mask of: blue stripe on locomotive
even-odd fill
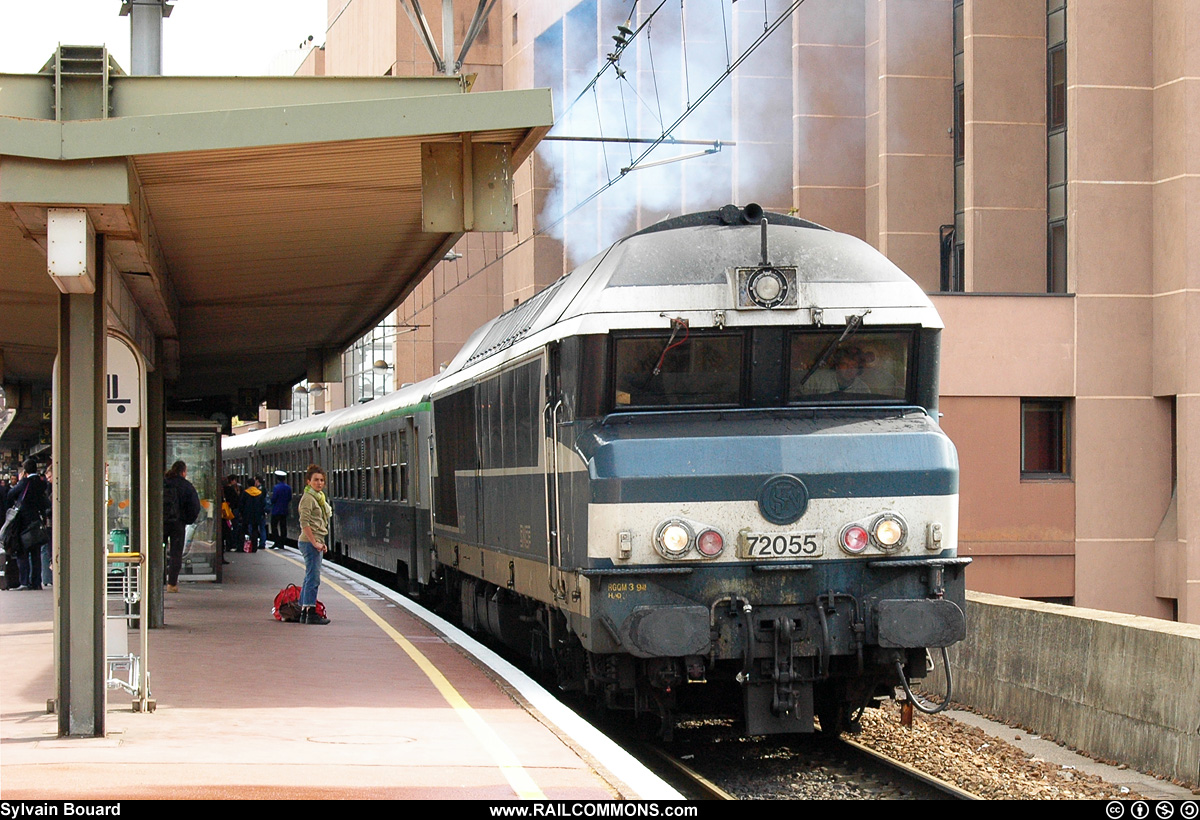
[[[592,499],[594,503],[687,502],[754,500],[765,477],[783,472],[801,477],[811,498],[845,498],[947,495],[958,493],[957,455],[950,441],[921,410],[900,418],[797,418],[787,414],[744,411],[735,413],[695,414],[684,418],[653,415],[610,417],[608,424],[592,426],[577,439],[577,448],[587,461],[592,479]]]

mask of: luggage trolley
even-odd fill
[[[140,604],[145,600],[146,581],[144,556],[139,553],[112,552],[107,554],[106,593],[105,607],[107,687],[111,689],[123,689],[134,696],[132,707],[134,712],[153,712],[157,703],[151,698],[148,684],[149,674],[147,667],[148,641],[146,618],[142,617]],[[135,625],[138,631],[137,653],[129,651],[129,628]]]

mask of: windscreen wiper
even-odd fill
[[[660,374],[666,356],[669,351],[687,341],[689,334],[689,321],[684,318],[671,318],[671,333],[663,350],[652,372],[651,377],[652,378]],[[681,328],[684,332],[684,338],[677,343],[673,343]]]
[[[870,313],[872,309],[867,309],[862,315],[852,315],[847,321],[846,327],[838,338],[833,340],[827,345],[818,358],[808,369],[799,383],[800,388],[804,386],[811,377],[828,359],[844,341],[855,333],[861,328],[865,316]]]

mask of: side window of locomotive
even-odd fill
[[[507,469],[537,467],[539,447],[541,442],[539,435],[542,407],[541,400],[541,361],[535,359],[503,374],[502,385],[502,402],[505,416],[504,465]]]
[[[788,400],[792,403],[812,401],[881,402],[898,402],[907,400],[912,365],[911,356],[914,335],[909,331],[861,331],[843,339],[841,330],[798,331],[791,334],[789,349],[789,383]]]
[[[695,407],[738,405],[742,397],[743,339],[741,334],[688,333],[685,329],[672,339],[670,333],[614,338],[614,409],[688,406]]]

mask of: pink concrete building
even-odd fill
[[[516,232],[469,235],[396,312],[396,324],[416,329],[389,339],[395,385],[436,373],[478,324],[533,294],[616,237],[670,214],[752,201],[859,236],[880,249],[928,290],[945,321],[942,405],[944,427],[957,444],[962,469],[960,551],[975,558],[967,582],[972,589],[1200,623],[1200,0],[808,0],[757,46],[756,41],[792,4],[688,0],[682,6],[618,0],[501,0],[461,70],[476,75],[473,92],[548,85],[555,91],[556,135],[657,136],[691,105],[695,110],[673,135],[723,143],[716,154],[634,173],[539,236],[646,147],[548,142],[516,174]],[[301,74],[432,74],[433,62],[397,0],[332,0],[325,48],[312,51]],[[478,2],[455,0],[459,38]],[[751,48],[750,57],[697,104],[725,67]],[[426,1],[435,42],[441,44],[440,3]],[[663,146],[650,159],[685,153],[683,146]],[[592,91],[586,84],[607,65]]]

